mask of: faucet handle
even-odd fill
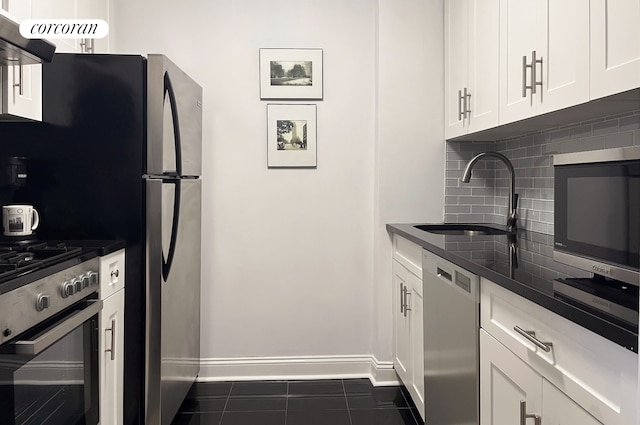
[[[507,225],[507,230],[512,232],[516,230],[517,222],[517,212],[518,194],[513,193],[513,197],[512,210],[508,212]]]

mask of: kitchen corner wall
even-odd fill
[[[393,317],[391,311],[391,245],[384,225],[389,221],[442,220],[444,193],[444,152],[442,114],[442,2],[413,0],[271,0],[220,1],[115,0],[112,35],[114,53],[164,53],[203,86],[203,249],[201,379],[268,377],[332,373],[361,374],[379,366],[392,376]],[[324,53],[324,100],[308,102],[260,100],[258,55],[260,48],[322,48]],[[266,169],[266,103],[317,103],[317,169]]]
[[[553,158],[554,154],[640,145],[640,111],[603,117],[521,137],[492,143],[466,142],[447,142],[446,159],[445,222],[487,222],[501,224],[506,224],[509,179],[507,170],[501,161],[482,160],[475,166],[471,180],[468,184],[460,183],[460,178],[466,165],[473,156],[484,151],[500,152],[509,158],[514,165],[516,190],[519,195],[519,226],[541,233],[553,234],[554,219]]]

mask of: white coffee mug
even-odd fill
[[[27,236],[32,234],[39,224],[39,215],[36,209],[31,205],[7,205],[2,207],[4,235],[7,236]]]

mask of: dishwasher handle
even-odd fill
[[[437,276],[446,280],[450,282],[452,281],[452,277],[451,273],[448,272],[439,267],[437,267]]]

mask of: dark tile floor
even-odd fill
[[[368,379],[357,379],[337,380],[298,381],[249,381],[206,383],[195,383],[171,425],[357,425],[424,425],[405,388],[401,387],[374,387]]]

